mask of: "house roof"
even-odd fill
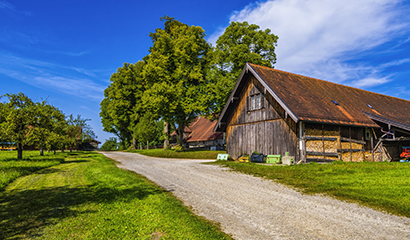
[[[291,73],[249,63],[247,63],[218,121],[218,125],[215,130],[221,130],[221,123],[226,121],[225,115],[232,102],[233,98],[239,96],[240,88],[244,86],[243,82],[247,79],[246,75],[251,74],[265,87],[265,91],[269,93],[295,122],[302,121],[327,123],[360,126],[379,127],[368,114],[379,116],[405,125],[410,128],[410,101],[371,92],[326,81]]]
[[[221,139],[223,136],[223,134],[219,132],[213,132],[213,130],[217,122],[218,121],[211,121],[208,119],[204,117],[198,117],[194,122],[190,124],[189,129],[191,129],[191,133],[185,138],[186,143],[187,142],[208,141],[217,139]]]

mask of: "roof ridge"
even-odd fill
[[[272,68],[264,66],[251,63],[248,63],[251,65],[257,67],[265,68],[269,70],[274,71],[285,73],[290,75],[299,76],[299,77],[311,79],[320,81],[337,85],[344,87],[349,88],[356,90],[373,94],[376,94],[385,97],[397,99],[405,101],[410,101],[408,100],[397,97],[370,91],[368,90],[361,89],[359,88],[332,82],[328,80],[318,79],[320,78],[311,77],[303,75],[290,72],[282,70]]]

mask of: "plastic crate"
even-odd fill
[[[229,154],[218,154],[217,156],[217,160],[228,160],[229,156]]]
[[[269,163],[276,164],[281,162],[281,155],[267,155],[266,159],[266,163]]]

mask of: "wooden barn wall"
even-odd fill
[[[298,139],[296,133],[296,123],[290,118],[285,118],[285,112],[273,98],[268,94],[264,94],[263,88],[255,78],[251,77],[247,84],[243,89],[240,95],[238,106],[230,119],[227,129],[227,150],[230,155],[235,158],[239,157],[242,153],[246,153],[250,154],[255,151],[265,154],[276,154],[285,155],[285,152],[289,152],[290,156],[298,156]],[[262,109],[253,111],[248,111],[247,106],[248,102],[247,97],[257,93],[261,93]]]
[[[253,124],[233,125],[227,127],[227,138],[228,146],[227,150],[230,155],[235,158],[239,157],[243,153],[251,154],[252,152],[257,151],[266,155],[271,154],[276,154],[285,155],[285,152],[289,152],[290,156],[297,156],[297,143],[294,132],[289,127],[283,120],[274,120],[272,121],[264,121]]]

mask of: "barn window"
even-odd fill
[[[252,95],[249,97],[250,99],[248,108],[250,111],[262,109],[263,107],[261,95],[260,93]]]
[[[255,110],[256,108],[256,101],[255,96],[257,95],[253,95],[252,97],[251,95],[251,110]]]

